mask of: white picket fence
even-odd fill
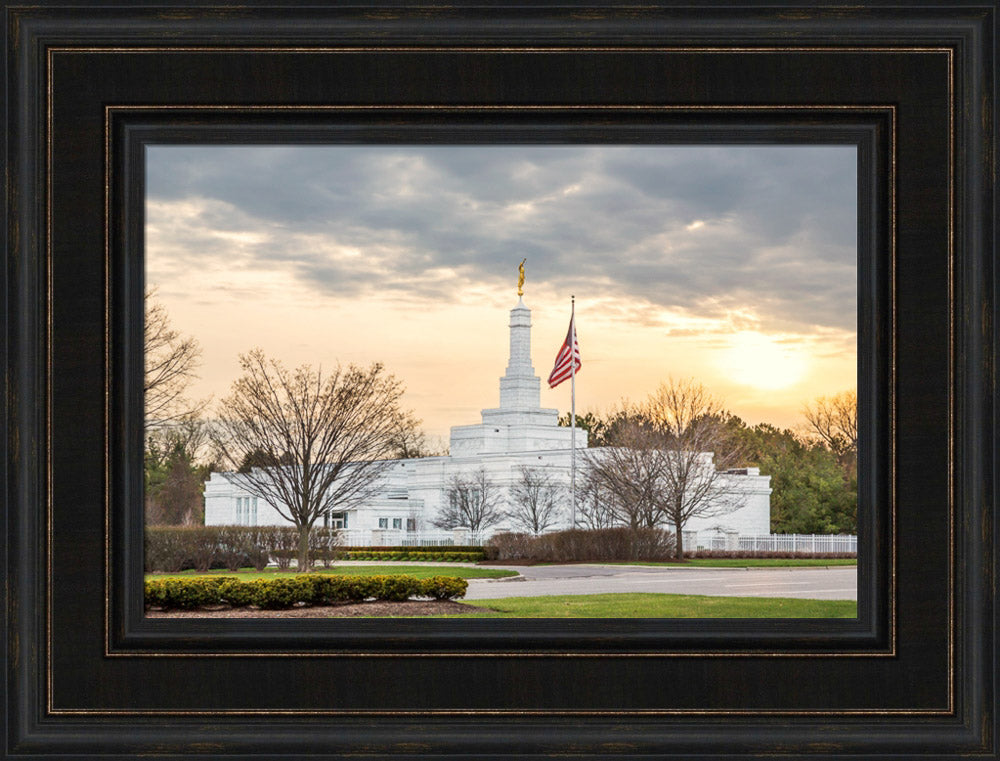
[[[700,533],[696,542],[687,545],[707,550],[733,550],[812,553],[857,553],[857,535],[814,535],[787,534],[743,535],[719,533],[714,534]]]

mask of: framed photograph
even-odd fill
[[[642,144],[409,143],[157,144],[145,139],[145,187],[143,217],[145,277],[144,566],[156,590],[187,563],[180,546],[209,574],[214,558],[241,582],[299,568],[298,539],[304,534],[315,572],[470,574],[462,602],[383,601],[368,606],[310,605],[308,611],[264,612],[257,606],[198,611],[204,617],[458,614],[548,618],[856,618],[857,538],[858,210],[875,199],[859,196],[857,177],[876,147],[838,131],[826,143]],[[312,394],[289,380],[302,373],[339,388],[350,409],[332,403],[320,417],[298,415]],[[505,568],[344,566],[363,557],[442,561],[441,554]],[[540,365],[558,355],[572,319],[579,362],[549,371]],[[211,274],[212,287],[190,289],[191,268]],[[158,600],[152,616],[194,616]]]
[[[997,758],[995,300],[996,2],[954,8],[803,5],[487,6],[120,5],[4,5],[7,58],[6,474],[5,758],[218,757],[599,758],[737,756]],[[553,285],[600,283],[611,292],[585,303],[611,326],[605,344],[640,371],[660,374],[668,355],[634,359],[612,318],[626,301],[674,305],[675,332],[685,303],[720,303],[736,278],[789,336],[810,334],[818,355],[855,357],[845,376],[857,386],[857,616],[848,618],[176,618],[145,615],[147,394],[143,388],[149,287],[236,354],[267,334],[298,364],[294,346],[342,332],[355,352],[384,343],[393,318],[419,333],[466,320],[474,344],[476,320],[462,305],[497,303],[501,347],[510,308],[510,362],[497,409],[483,409],[483,426],[522,409],[531,389],[517,369],[519,297],[532,306],[532,252],[507,249],[513,239],[538,256],[539,304],[563,311],[541,330],[558,344],[572,308]],[[755,228],[718,213],[720,260],[699,258],[699,247],[638,246],[634,231],[659,210],[643,201],[669,188],[672,201],[706,196],[721,209],[738,182],[719,168],[736,162],[761,208]],[[593,205],[546,206],[547,227],[525,225],[512,237],[512,211],[493,227],[472,230],[464,209],[511,188],[518,161],[536,187],[580,194],[585,173]],[[425,360],[449,349],[414,336],[397,340],[396,359],[419,382],[435,426],[472,403],[457,389],[454,366]],[[745,375],[761,403],[777,398],[773,377],[803,373],[800,356],[760,340]],[[489,438],[489,430],[450,430],[452,455]],[[348,233],[376,240],[381,258],[358,263]],[[321,233],[333,218],[347,237],[310,259],[295,248],[332,245]],[[386,511],[366,531],[407,531],[407,514]],[[692,205],[676,234],[694,235],[712,226]],[[837,268],[795,254],[794,247],[836,252]],[[228,511],[247,524],[258,505],[241,499]],[[836,152],[835,173],[807,156]],[[770,241],[763,226],[805,232]],[[449,306],[445,324],[426,316]],[[828,327],[852,326],[856,340]],[[319,287],[329,307],[310,302]]]

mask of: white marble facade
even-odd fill
[[[506,373],[500,380],[500,406],[482,410],[482,423],[451,427],[449,455],[393,461],[384,477],[384,485],[377,499],[334,516],[334,522],[356,536],[372,534],[361,543],[394,544],[409,534],[417,535],[433,529],[433,520],[446,498],[447,485],[454,474],[470,475],[484,467],[491,481],[506,490],[519,477],[521,466],[540,468],[569,483],[572,429],[558,425],[558,410],[540,407],[540,380],[532,367],[530,346],[531,312],[521,299],[510,313],[510,350]],[[728,476],[741,507],[720,517],[690,520],[684,532],[725,530],[748,534],[769,534],[770,504],[770,478],[751,468]],[[237,473],[212,473],[205,487],[205,524],[282,525],[287,523],[273,507],[247,494]],[[583,465],[582,451],[587,448],[587,431],[576,429],[577,468]],[[508,526],[499,523],[492,531],[505,530]]]

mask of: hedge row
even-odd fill
[[[247,566],[262,570],[273,558],[281,568],[288,568],[292,558],[297,557],[298,530],[293,527],[256,526],[150,526],[145,529],[145,572],[175,572],[191,569],[201,572],[214,568],[223,568],[234,571]],[[334,552],[341,542],[337,530],[314,527],[309,533],[309,547],[311,558],[322,560],[327,567],[335,558]]]
[[[591,530],[569,530],[535,536],[523,533],[502,533],[494,535],[484,548],[486,560],[502,560],[523,559],[552,562],[581,561],[656,561],[673,559],[675,549],[675,541],[672,532],[659,529],[632,529],[623,527]]]
[[[352,576],[345,575],[302,574],[293,577],[244,581],[231,577],[208,577],[177,579],[152,579],[145,582],[144,593],[146,607],[186,609],[225,604],[235,607],[255,606],[262,609],[287,609],[298,604],[321,605],[369,600],[403,601],[413,597],[429,597],[440,601],[463,597],[469,584],[465,579],[443,576],[420,579],[406,575]]]
[[[481,548],[473,552],[438,551],[434,552],[410,552],[403,550],[395,551],[348,550],[335,552],[338,558],[348,560],[422,561],[451,562],[477,562],[484,559],[485,554]]]

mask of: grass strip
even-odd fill
[[[339,563],[330,568],[315,569],[310,573],[369,576],[403,574],[420,578],[429,578],[435,576],[447,576],[459,578],[501,578],[518,575],[517,571],[476,567],[458,567],[447,565],[438,566],[376,565],[351,565]],[[235,577],[242,581],[247,581],[256,579],[293,578],[297,575],[294,571],[281,571],[274,569],[259,571],[252,569],[244,569],[239,571],[215,570],[207,572],[185,571],[177,573],[155,574],[145,574],[145,580],[171,578],[190,578],[200,576],[220,576]]]
[[[852,600],[823,600],[784,598],[703,596],[648,593],[591,594],[475,600],[462,600],[464,604],[482,608],[484,614],[463,614],[455,617],[541,618],[857,618],[857,603]]]

